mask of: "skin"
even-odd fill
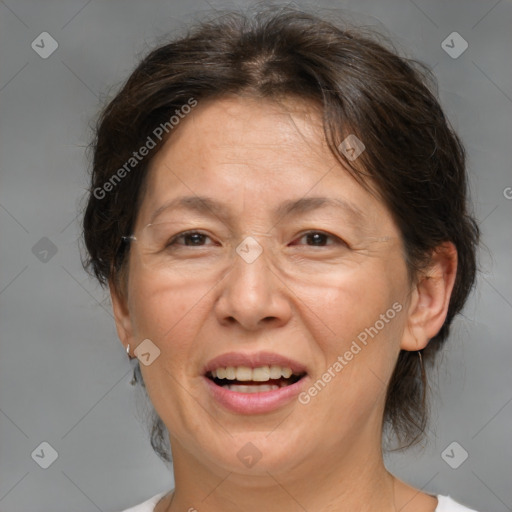
[[[274,102],[229,96],[215,101],[202,101],[183,121],[151,162],[146,189],[134,231],[137,237],[157,207],[181,195],[206,195],[226,204],[231,217],[221,218],[186,211],[164,212],[164,218],[176,221],[176,233],[197,228],[208,235],[200,247],[183,247],[168,257],[166,270],[156,267],[140,242],[131,244],[125,292],[110,286],[119,338],[133,350],[147,337],[160,349],[160,356],[141,370],[152,403],[170,432],[175,478],[175,496],[168,495],[156,506],[156,512],[197,509],[202,512],[261,511],[382,511],[423,512],[435,510],[437,499],[413,488],[389,474],[382,461],[381,436],[385,392],[400,350],[420,350],[439,331],[445,319],[458,261],[454,245],[446,243],[433,254],[430,267],[412,283],[408,279],[400,233],[384,203],[359,185],[329,152],[322,133],[319,114],[312,104],[290,99]],[[308,365],[308,388],[348,349],[359,333],[371,326],[397,301],[403,308],[306,406],[294,401],[270,413],[247,415],[234,413],[219,406],[208,394],[202,376],[202,367],[209,359],[229,351],[254,352],[268,349]],[[274,218],[271,212],[284,200],[321,195],[350,202],[364,214],[360,219],[333,208],[318,209],[291,217]],[[233,250],[247,236],[253,236],[261,245],[263,253],[250,265]],[[261,459],[250,468],[243,466],[236,454],[249,441],[261,452]],[[302,234],[310,229],[329,234],[347,243],[323,238],[319,246]]]

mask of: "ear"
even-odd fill
[[[109,282],[109,288],[118,337],[126,348],[129,343],[131,347],[135,347],[133,335],[133,328],[129,312],[127,301],[125,297],[113,282]]]
[[[451,295],[455,281],[457,268],[457,251],[453,243],[445,242],[436,248],[433,252],[429,266],[419,277],[418,281],[414,288],[408,312],[408,321],[402,339],[401,346],[402,350],[415,351],[425,348],[428,343],[440,330],[446,318]]]

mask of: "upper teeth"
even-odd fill
[[[291,368],[272,365],[273,366],[264,366],[255,368],[251,368],[243,366],[235,367],[221,367],[210,372],[212,376],[220,379],[224,379],[244,381],[267,381],[271,379],[289,378],[293,373]]]

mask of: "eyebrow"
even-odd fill
[[[363,212],[354,204],[344,199],[338,198],[331,198],[318,196],[287,200],[281,203],[273,212],[274,217],[278,218],[295,216],[322,208],[335,208],[343,210],[359,221],[364,220],[365,216]],[[210,197],[193,195],[195,196],[181,196],[168,201],[155,210],[151,215],[150,220],[152,224],[162,212],[172,210],[182,209],[191,211],[208,216],[214,216],[226,220],[232,217],[228,206]]]

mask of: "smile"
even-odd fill
[[[220,367],[207,373],[204,377],[210,395],[217,404],[230,411],[240,414],[260,414],[274,411],[296,399],[305,386],[304,382],[307,378],[306,373],[295,374],[290,368],[273,365],[252,368],[244,366],[233,367],[235,366]]]
[[[252,368],[245,366],[231,367],[220,367],[212,371],[207,373],[207,377],[211,379],[216,385],[228,390],[240,393],[259,393],[271,391],[293,384],[302,378],[305,374],[294,374],[291,368],[274,365],[270,366],[263,366]]]

